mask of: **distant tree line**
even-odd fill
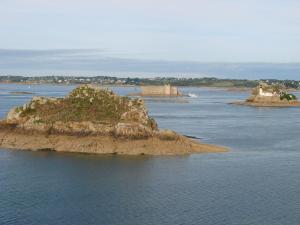
[[[196,78],[189,78],[167,77],[143,78],[134,77],[122,78],[107,76],[95,76],[91,77],[83,76],[33,76],[29,77],[25,76],[0,76],[0,82],[13,82],[20,83],[33,82],[40,83],[81,84],[88,83],[105,84],[128,85],[158,85],[169,84],[177,86],[187,86],[210,87],[237,87],[244,88],[242,87],[250,88],[255,87],[262,81],[270,85],[282,85],[288,88],[300,89],[300,81],[292,80],[278,80],[274,79],[264,80],[231,79],[221,79],[212,77]]]

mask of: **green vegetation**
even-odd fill
[[[24,109],[23,108],[21,105],[20,107],[18,107],[14,110],[18,113],[20,112]]]
[[[258,80],[236,79],[221,79],[213,77],[187,78],[183,76],[175,77],[166,77],[144,78],[137,78],[139,77],[131,78],[122,78],[106,76],[96,76],[92,77],[84,76],[42,76],[38,77],[10,76],[0,76],[0,82],[15,82],[28,83],[51,84],[90,84],[113,85],[158,85],[169,84],[179,86],[188,86],[211,87],[234,88],[234,87],[241,88],[252,88],[257,86],[261,81],[269,85],[281,85],[287,88],[296,89],[300,89],[300,80],[287,80],[267,79]]]
[[[297,100],[297,98],[294,94],[284,93],[280,95],[280,99],[282,100],[286,100],[290,101]]]
[[[39,120],[35,120],[34,123],[37,124],[42,124],[46,122],[41,119],[37,119]]]
[[[45,103],[41,103],[37,101],[32,103],[34,107],[28,107],[24,110],[22,112],[21,116],[28,116],[32,115],[38,118],[39,122],[47,121],[47,123],[52,123],[58,121],[67,122],[71,121],[76,122],[88,121],[114,123],[121,120],[121,116],[124,112],[128,111],[131,106],[139,107],[140,103],[136,100],[132,101],[126,97],[121,97],[108,90],[102,89],[95,89],[88,86],[82,86],[75,89],[65,98],[54,101],[49,101]]]
[[[25,109],[22,109],[21,114],[21,116],[26,115],[32,115],[36,113],[36,109],[30,108],[29,107]]]
[[[176,86],[190,86],[209,87],[240,87],[238,88],[245,87],[254,87],[258,85],[259,81],[243,80],[228,79],[208,78],[172,78],[162,77],[164,78],[146,79],[139,79],[138,84],[139,85],[155,85],[170,84]],[[131,82],[131,78],[127,78],[126,84],[127,83],[133,83]],[[132,81],[137,82],[137,79]]]

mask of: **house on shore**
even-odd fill
[[[259,85],[258,90],[258,96],[265,97],[279,97],[281,95],[282,91],[283,90],[277,89],[279,90],[275,90],[275,88],[271,86],[266,84],[266,83],[261,82]]]

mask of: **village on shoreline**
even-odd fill
[[[300,80],[288,80],[266,79],[257,80],[237,79],[221,79],[212,77],[194,78],[165,77],[145,78],[137,78],[129,77],[125,78],[121,77],[105,76],[90,76],[92,77],[84,76],[19,76],[8,75],[4,76],[0,76],[0,83],[7,83],[30,84],[59,84],[63,85],[82,84],[96,84],[100,85],[121,86],[158,86],[168,84],[175,86],[205,87],[218,88],[226,88],[233,91],[238,90],[249,90],[258,86],[261,81],[269,85],[280,85],[285,87],[290,90],[299,91],[300,89]]]

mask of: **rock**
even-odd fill
[[[179,137],[178,136],[174,131],[170,130],[166,129],[168,130],[163,130],[158,132],[158,135],[160,139],[165,140],[175,140]]]
[[[145,138],[153,136],[153,130],[149,127],[145,126],[141,124],[135,123],[118,123],[114,128],[114,134],[116,137],[133,138]]]
[[[23,111],[27,109],[29,105],[30,104],[24,104],[22,108],[23,110]]]
[[[93,85],[82,85],[75,89],[65,98],[33,97],[31,101],[18,108],[11,110],[8,115],[6,120],[13,120],[18,122],[20,127],[26,130],[45,130],[51,128],[51,132],[62,133],[91,134],[109,134],[113,133],[118,136],[124,135],[124,137],[144,137],[151,134],[152,131],[157,130],[157,123],[149,116],[143,100],[139,99],[131,99],[119,96],[107,89],[103,89]]]
[[[33,97],[31,102],[33,103],[44,104],[48,103],[49,102],[55,102],[59,100],[56,98],[48,97],[44,97],[36,96],[34,97]]]
[[[169,130],[159,131],[156,121],[148,115],[147,109],[143,100],[139,99],[131,99],[119,96],[107,89],[103,89],[92,85],[82,85],[72,91],[64,98],[35,97],[29,102],[20,107],[12,109],[7,115],[6,119],[0,122],[0,147],[35,150],[44,149],[51,149],[57,151],[64,151],[94,153],[142,154],[150,154],[154,155],[165,154],[189,154],[195,152],[215,152],[225,151],[225,148],[197,143],[174,132]]]
[[[22,111],[19,109],[18,111],[18,108],[14,108],[10,110],[7,115],[6,118],[7,121],[18,121],[20,119],[20,115]]]
[[[133,109],[129,111],[122,114],[121,116],[121,120],[134,122],[139,123],[146,125],[148,124],[149,117],[148,119],[147,112],[145,111],[141,111],[137,109]]]

